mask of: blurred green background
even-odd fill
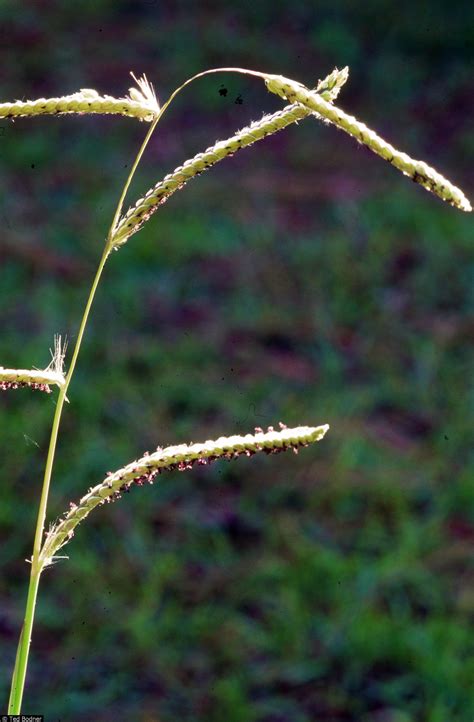
[[[331,423],[328,438],[298,455],[245,459],[167,476],[92,514],[65,551],[69,556],[42,577],[24,707],[49,721],[232,722],[468,722],[474,717],[474,479],[473,426],[474,236],[471,218],[436,199],[340,132],[308,119],[216,166],[173,197],[107,265],[65,412],[49,509],[50,521],[111,470],[158,446],[251,431],[254,426]],[[86,87],[121,96],[131,84],[128,71],[146,72],[162,100],[188,76],[212,66],[236,65],[284,74],[312,86],[336,66],[350,65],[351,75],[337,102],[403,150],[430,163],[474,197],[473,89],[474,6],[467,2],[317,2],[162,3],[158,1],[86,0],[80,3],[39,1],[0,4],[2,101],[60,95]],[[46,366],[55,332],[73,339],[119,193],[147,127],[129,118],[92,116],[24,119],[0,123],[1,198],[0,361],[6,367]],[[1,395],[0,577],[0,698],[5,706],[23,611],[38,498],[55,397],[21,389]],[[177,99],[157,131],[128,197],[130,202],[185,159],[282,104],[254,79],[226,74],[198,80]]]

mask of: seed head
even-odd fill
[[[51,114],[68,114],[72,113],[81,114],[119,114],[150,122],[159,114],[159,105],[151,85],[144,75],[138,80],[133,76],[139,88],[130,88],[128,97],[116,98],[109,95],[101,95],[95,89],[86,88],[72,94],[53,98],[22,101],[16,101],[12,103],[0,103],[0,118],[12,118]]]
[[[316,427],[283,428],[279,431],[269,430],[265,432],[261,431],[243,436],[220,437],[216,440],[202,443],[185,444],[159,449],[153,454],[148,454],[113,473],[108,472],[103,482],[92,488],[80,500],[77,504],[72,504],[64,517],[51,528],[47,534],[41,553],[41,563],[43,567],[51,563],[56,553],[70,538],[75,528],[96,506],[116,500],[133,485],[141,486],[146,483],[152,483],[155,477],[165,471],[175,470],[184,471],[190,469],[194,464],[205,465],[219,458],[224,458],[230,460],[242,455],[250,456],[260,451],[270,454],[282,452],[291,449],[296,452],[299,447],[307,446],[323,438],[329,428],[328,424]]]
[[[307,109],[317,113],[325,119],[355,138],[359,142],[365,145],[429,191],[434,193],[447,202],[461,210],[468,212],[472,210],[471,204],[462,191],[427,164],[413,159],[405,153],[399,151],[380,137],[363,123],[325,100],[320,94],[293,80],[280,76],[273,75],[266,78],[266,85],[268,90],[294,103],[299,103]]]

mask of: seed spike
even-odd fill
[[[472,210],[471,204],[462,191],[425,162],[413,159],[405,153],[399,151],[363,123],[326,100],[318,93],[307,88],[300,83],[282,76],[273,75],[266,78],[266,85],[268,90],[293,103],[299,103],[308,110],[315,112],[334,125],[350,135],[396,167],[400,171],[445,201],[461,210],[468,212]]]
[[[131,117],[150,122],[155,118],[159,111],[159,105],[151,85],[144,75],[137,83],[139,88],[131,88],[129,96],[118,98],[108,95],[99,94],[96,90],[87,88],[71,94],[52,98],[41,98],[34,100],[0,103],[0,118],[8,118],[27,117],[50,114],[56,115],[61,114],[118,114]]]
[[[155,115],[159,115],[160,107],[153,86],[148,80],[144,73],[141,78],[137,78],[131,70],[130,74],[134,80],[138,87],[138,89],[133,87],[129,88],[129,97],[131,101],[138,102],[144,106],[150,107],[153,111]]]
[[[206,465],[219,458],[231,459],[243,455],[252,455],[258,451],[269,453],[277,453],[307,445],[323,438],[329,428],[328,424],[317,427],[300,427],[275,431],[259,432],[255,435],[220,437],[216,440],[210,440],[203,443],[183,444],[166,448],[135,461],[112,474],[107,474],[103,482],[92,488],[50,529],[45,539],[40,556],[41,566],[47,566],[56,553],[70,538],[75,528],[95,507],[112,501],[118,498],[134,484],[141,485],[146,482],[152,483],[155,476],[161,472],[174,470],[183,471],[192,468],[193,464]]]

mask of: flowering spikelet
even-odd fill
[[[287,428],[284,424],[280,424],[280,431],[275,431],[269,426],[267,433],[257,428],[254,434],[242,436],[221,437],[214,441],[173,446],[158,450],[152,454],[148,454],[113,473],[109,472],[104,481],[93,488],[75,504],[71,504],[68,512],[47,534],[41,553],[41,567],[52,563],[55,553],[72,538],[75,528],[96,506],[117,499],[134,484],[152,483],[155,475],[168,470],[185,470],[191,468],[194,464],[205,465],[219,458],[233,459],[241,455],[250,456],[260,451],[270,454],[293,449],[296,453],[299,447],[306,446],[323,438],[330,426]]]
[[[314,115],[313,111],[296,102],[273,114],[266,115],[259,121],[254,122],[226,140],[218,142],[185,162],[152,188],[127,211],[118,224],[112,239],[111,248],[116,248],[126,242],[130,236],[137,232],[153,213],[177,190],[181,189],[188,180],[198,175],[226,157],[232,156],[235,152],[310,115]],[[346,67],[339,71],[337,67],[328,77],[319,82],[316,91],[329,103],[336,97],[348,77],[348,68]]]
[[[43,370],[34,369],[30,370],[26,369],[7,369],[0,366],[0,390],[15,389],[28,386],[34,389],[40,390],[51,394],[50,384],[54,384],[61,387],[65,384],[65,377],[63,371],[63,366],[66,344],[62,345],[60,336],[55,336],[55,345],[54,352],[51,351],[52,359],[47,368]]]
[[[42,98],[32,101],[18,101],[0,104],[0,118],[11,118],[50,114],[64,114],[68,113],[87,114],[91,113],[108,114],[119,114],[150,122],[159,114],[159,105],[152,88],[144,75],[139,81],[133,76],[140,89],[133,88],[129,90],[130,95],[119,99],[108,95],[101,95],[94,89],[82,89],[74,94],[48,99]]]
[[[269,75],[265,81],[268,90],[294,103],[296,102],[320,115],[365,145],[429,191],[434,193],[447,202],[463,211],[472,211],[471,204],[461,190],[424,162],[413,159],[408,155],[397,150],[356,118],[329,103],[317,93],[294,81],[280,76]]]
[[[332,102],[337,98],[342,87],[347,82],[349,75],[349,69],[347,65],[341,70],[335,69],[324,79],[318,82],[318,84],[314,92],[321,96],[325,100],[328,102]]]
[[[138,85],[138,89],[133,87],[129,88],[129,99],[133,102],[137,102],[144,107],[148,107],[153,110],[154,115],[158,115],[160,108],[153,86],[143,73],[142,77],[137,79],[133,72],[129,73]]]

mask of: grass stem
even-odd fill
[[[53,421],[44,475],[35,533],[29,585],[24,621],[20,637],[13,675],[8,710],[9,714],[20,714],[22,700],[25,682],[29,651],[34,618],[37,594],[42,567],[40,560],[40,554],[43,537],[46,512],[50,485],[60,423],[67,390],[73,375],[94,297],[109,253],[106,247],[103,253],[89,294],[81,322],[69,370],[66,377],[65,384],[60,388]]]

